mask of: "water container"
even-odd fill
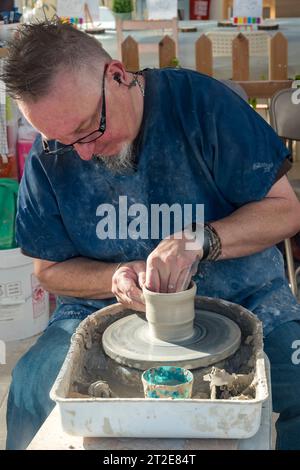
[[[17,203],[18,189],[19,185],[18,182],[13,180],[9,178],[0,178],[0,250],[8,250],[16,247],[15,234],[15,220],[17,209]]]
[[[35,335],[43,331],[46,327],[49,320],[49,295],[43,288],[33,273],[33,259],[23,255],[19,248],[7,250],[0,250],[0,340],[4,341],[8,341],[24,339]]]
[[[24,119],[22,125],[20,125],[18,132],[17,152],[18,156],[19,178],[20,180],[22,176],[24,169],[25,161],[31,149],[33,143],[38,132],[28,123]]]
[[[23,173],[24,169],[25,161],[31,149],[33,142],[34,141],[24,140],[18,140],[18,157],[19,177],[19,181],[21,180]]]
[[[17,162],[16,157],[15,155],[0,155],[0,178],[9,178],[16,179],[17,181],[18,175]]]
[[[6,96],[6,122],[8,153],[7,155],[0,155],[0,178],[7,178],[18,179],[18,173],[16,152],[18,125],[18,120],[19,112],[17,107],[14,101],[8,96]]]

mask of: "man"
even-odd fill
[[[8,403],[8,448],[25,448],[54,405],[47,396],[67,352],[71,335],[82,319],[95,310],[118,300],[133,309],[144,310],[141,286],[145,285],[153,291],[174,292],[185,288],[193,273],[199,294],[223,298],[243,305],[253,311],[263,323],[266,349],[272,365],[273,409],[281,414],[277,424],[277,448],[300,449],[300,400],[297,392],[300,382],[299,366],[291,361],[293,341],[300,339],[300,309],[287,284],[281,255],[273,245],[300,230],[299,204],[285,176],[288,152],[272,130],[237,94],[212,78],[187,70],[147,70],[138,75],[126,72],[122,64],[109,56],[95,40],[67,25],[42,23],[24,26],[12,43],[3,78],[26,118],[40,133],[28,158],[20,188],[17,224],[17,240],[24,253],[35,258],[35,272],[44,287],[58,296],[58,305],[45,332],[15,368]],[[205,204],[205,242],[199,245],[197,224],[183,228],[174,237],[128,236],[133,216],[137,214],[137,206],[152,209],[156,204],[169,206]],[[125,223],[128,233],[124,236],[121,219],[125,215],[120,202],[125,195],[129,210]],[[187,250],[187,244],[194,229],[197,243]],[[117,237],[109,224],[111,219],[117,224]],[[105,237],[103,225],[105,215],[107,224]]]

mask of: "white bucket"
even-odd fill
[[[18,247],[17,249],[0,250],[0,340],[4,341],[21,340],[36,335],[45,329],[49,320],[49,295],[41,286],[38,280],[34,275],[33,262],[32,258],[23,255]]]

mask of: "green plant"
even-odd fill
[[[294,81],[298,82],[297,83],[296,87],[299,88],[300,88],[300,74],[296,74],[294,80]]]
[[[250,99],[249,97],[248,102],[252,108],[256,110],[257,106],[257,98],[255,97],[251,98]]]
[[[255,97],[253,97],[248,99],[248,102],[253,109],[256,110],[257,108],[257,98]],[[266,76],[263,73],[260,77],[261,82],[262,81],[267,80]]]
[[[173,67],[177,68],[181,68],[180,62],[178,58],[177,57],[173,57],[175,58],[171,59],[170,66]]]
[[[133,11],[133,1],[131,0],[113,0],[112,11],[116,13],[129,13]]]

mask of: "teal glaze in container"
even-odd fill
[[[144,394],[145,398],[161,398],[182,399],[191,398],[192,394],[193,378],[193,374],[188,370],[183,368],[171,366],[160,366],[162,367],[151,368],[145,371],[142,375],[142,381],[144,389]]]

